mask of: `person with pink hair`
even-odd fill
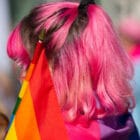
[[[111,20],[104,10],[96,4],[94,0],[82,0],[80,3],[76,2],[67,2],[45,3],[34,8],[15,28],[9,37],[7,50],[9,55],[18,65],[22,66],[22,72],[25,73],[32,59],[40,31],[44,30],[45,32],[44,42],[45,54],[49,63],[49,67],[56,92],[57,97],[65,124],[68,136],[69,136],[70,140],[97,140],[96,133],[99,134],[98,140],[138,140],[139,138],[137,131],[130,112],[135,106],[135,101],[130,83],[130,82],[133,77],[133,68],[128,56],[121,46],[112,24]],[[99,124],[99,129],[96,128],[95,121]]]
[[[136,106],[132,114],[133,114],[133,116],[139,131],[140,133],[140,123],[139,119],[140,113],[140,101],[139,103],[140,97],[140,21],[137,19],[130,17],[126,17],[128,18],[124,19],[120,22],[119,29],[120,35],[122,40],[123,46],[126,50],[130,56],[130,57],[132,60],[134,67],[134,77],[132,83],[133,88],[135,97],[136,97]]]
[[[124,19],[120,22],[119,27],[119,31],[122,39],[123,47],[125,47],[126,51],[130,54],[130,58],[131,57],[133,62],[136,63],[139,61],[140,61],[140,21],[134,18],[130,17],[125,19]]]

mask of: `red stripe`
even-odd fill
[[[57,99],[54,88],[52,80],[50,74],[49,70],[48,65],[45,54],[45,50],[43,50],[40,57],[38,62],[34,71],[34,73],[31,79],[30,84],[31,95],[32,95],[34,106],[39,129],[40,131],[40,135],[42,140],[67,140],[67,133],[64,124],[61,114],[61,112],[58,104]]]
[[[32,63],[35,64],[36,64],[39,58],[41,52],[43,48],[43,42],[39,40],[37,43],[36,47],[33,58]]]

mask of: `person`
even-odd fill
[[[119,27],[119,32],[122,40],[123,46],[126,50],[130,56],[130,57],[132,60],[134,68],[134,77],[132,81],[133,91],[134,89],[134,94],[136,98],[136,105],[135,109],[134,109],[132,114],[133,116],[139,131],[140,133],[140,124],[139,120],[140,112],[140,102],[139,104],[140,97],[140,93],[139,95],[140,89],[140,72],[139,74],[140,68],[140,27],[140,21],[137,19],[133,17],[127,17],[120,22]]]
[[[11,114],[12,106],[14,105],[13,94],[12,82],[7,73],[1,70],[0,71],[0,140],[2,140],[4,138],[6,131],[7,126],[8,126],[10,114]]]
[[[0,112],[0,139],[3,140],[5,136],[6,132],[6,129],[8,125],[9,121],[6,115]]]
[[[15,27],[10,36],[8,42],[8,55],[22,67],[22,80],[27,70],[27,69],[31,70],[29,66],[32,61],[34,62],[34,54],[40,59],[35,69],[34,76],[30,78],[33,84],[29,84],[36,92],[30,96],[38,96],[33,100],[43,99],[39,104],[33,104],[36,108],[35,113],[42,113],[41,109],[45,107],[47,100],[44,102],[45,95],[40,92],[40,86],[42,83],[41,91],[46,91],[46,87],[51,80],[44,79],[47,70],[46,67],[46,61],[48,61],[49,69],[56,93],[67,134],[70,140],[134,140],[138,140],[139,138],[135,125],[131,116],[131,111],[135,106],[135,102],[130,83],[133,76],[133,68],[128,56],[121,46],[112,24],[111,20],[104,10],[96,4],[94,0],[82,0],[80,3],[76,2],[67,2],[45,3],[36,7]],[[30,120],[27,127],[32,127],[26,132],[31,134],[30,131],[34,130],[33,134],[38,136],[29,139],[57,140],[62,136],[52,137],[57,133],[62,131],[58,126],[57,129],[49,124],[45,123],[47,121],[40,122],[45,118],[47,114],[40,114],[40,118],[37,117],[39,128],[39,132],[44,135],[40,137],[35,131],[35,129],[32,125],[34,121],[33,116]],[[44,31],[43,44],[43,48],[44,52],[40,55],[36,55],[36,49],[39,34],[42,30]],[[17,117],[29,114],[25,108],[22,115],[19,110]],[[53,129],[48,132],[45,128],[42,133],[42,130],[45,126],[44,125],[48,126]],[[21,138],[27,139],[23,132],[25,127],[21,130],[15,129],[25,136]],[[49,113],[53,113],[53,107],[51,105]],[[41,71],[41,75],[37,75],[37,71]],[[29,124],[32,118],[32,123],[30,126]],[[24,126],[26,120],[22,121]],[[45,136],[50,132],[49,137]],[[53,116],[57,124],[57,119]],[[26,96],[29,96],[29,90]],[[27,100],[26,103],[30,101],[31,100]],[[28,79],[28,75],[27,77],[24,79]],[[14,124],[17,124],[16,120]]]

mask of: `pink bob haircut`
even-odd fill
[[[95,4],[89,4],[85,12],[81,14],[78,9],[79,3],[73,2],[56,2],[54,3],[45,3],[34,8],[15,28],[10,35],[7,48],[9,56],[23,66],[24,69],[27,69],[30,63],[38,37],[39,32],[43,29],[46,31],[45,42],[46,55],[51,69],[52,77],[62,112],[66,121],[73,121],[82,115],[87,120],[94,118],[98,118],[110,115],[118,115],[126,112],[134,107],[135,103],[130,82],[133,76],[133,68],[127,55],[121,46],[117,36],[113,28],[111,20],[101,7]]]

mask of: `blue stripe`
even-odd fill
[[[12,113],[9,123],[7,130],[9,129],[14,119],[15,115],[13,114]]]

